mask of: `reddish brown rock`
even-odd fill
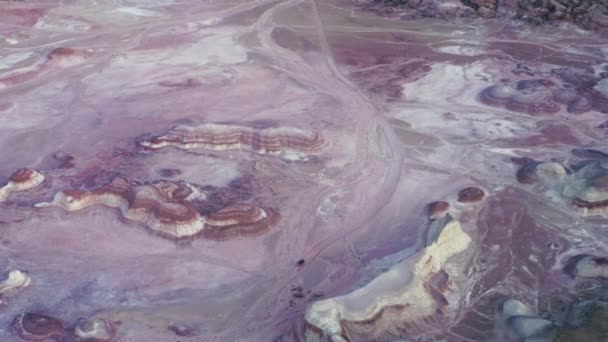
[[[58,319],[50,316],[34,313],[25,313],[17,316],[14,320],[12,325],[18,335],[22,338],[29,341],[44,341],[53,338],[59,338],[65,335],[64,323]]]
[[[199,330],[195,327],[190,325],[182,324],[172,324],[170,325],[169,325],[168,329],[176,335],[182,337],[193,337],[199,335]]]
[[[78,55],[78,51],[75,49],[67,47],[60,47],[53,49],[46,57],[50,60],[57,59],[65,57],[75,56]]]
[[[27,191],[35,188],[41,185],[45,180],[45,176],[41,173],[35,170],[31,169],[24,168],[18,170],[12,174],[9,178],[9,182],[4,186],[0,188],[0,202],[5,201],[11,192],[16,192]]]
[[[436,201],[429,204],[428,203],[427,209],[428,215],[430,219],[437,219],[443,217],[448,211],[450,207],[449,203],[445,201]]]
[[[480,201],[485,197],[485,193],[482,189],[475,187],[469,187],[462,189],[458,194],[458,202],[465,203],[471,203]]]

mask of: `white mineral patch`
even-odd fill
[[[203,200],[207,199],[207,198],[206,194],[201,191],[198,187],[188,182],[186,182],[187,187],[192,191],[185,199],[186,201]]]
[[[10,68],[16,64],[29,58],[33,55],[33,52],[24,52],[20,53],[15,53],[6,55],[0,58],[0,72],[2,72],[1,68],[2,69]]]
[[[608,79],[606,78],[599,81],[598,82],[595,86],[594,88],[599,92],[608,97]]]
[[[213,34],[193,44],[184,46],[178,49],[170,50],[164,50],[153,53],[131,53],[114,58],[112,62],[112,67],[127,68],[136,72],[141,71],[148,73],[155,70],[159,64],[180,65],[195,65],[216,64],[227,65],[240,63],[247,61],[247,55],[246,50],[235,42],[231,31],[222,31]]]
[[[219,33],[204,39],[193,45],[182,50],[175,51],[170,54],[174,55],[165,61],[174,64],[215,64],[219,63],[224,64],[235,64],[247,61],[247,54],[245,49],[236,42],[231,33]]]
[[[502,308],[503,318],[506,320],[513,316],[523,315],[524,316],[533,316],[534,314],[533,310],[529,306],[522,302],[518,300],[514,299],[507,299],[503,304],[503,310]]]
[[[213,17],[208,19],[207,19],[200,22],[200,24],[207,26],[214,25],[218,24],[221,20],[221,18]]]
[[[507,156],[518,156],[518,155],[515,150],[516,149],[508,148],[500,148],[496,147],[498,148],[489,148],[487,149],[488,151],[493,153],[500,154]]]
[[[35,27],[42,30],[56,31],[71,32],[84,32],[89,30],[92,27],[83,21],[79,21],[66,19],[63,19],[47,21],[43,18],[40,18],[36,24]]]
[[[321,199],[316,211],[319,217],[324,218],[333,214],[337,208],[339,203],[341,199],[344,195],[343,191],[338,189],[329,194],[325,196]]]
[[[114,11],[119,13],[137,16],[150,17],[159,16],[160,14],[154,11],[133,7],[122,7],[115,10]]]
[[[484,53],[484,50],[481,48],[473,46],[459,45],[451,45],[447,46],[443,46],[435,49],[437,51],[450,54],[468,56],[476,56]]]
[[[465,83],[468,88],[476,85],[471,81],[479,79],[474,75],[485,74],[482,63],[473,63],[465,66],[444,64],[434,64],[431,71],[425,77],[415,82],[403,84],[403,97],[408,101],[414,101],[428,103],[437,103],[438,100],[447,99],[456,96],[461,96],[460,100],[468,99],[472,105],[476,98],[475,94],[487,83],[481,84],[471,92],[467,89],[467,95],[463,94]]]
[[[27,287],[31,282],[31,278],[27,273],[17,270],[12,270],[9,274],[7,279],[0,283],[0,294],[1,294],[12,289]]]
[[[288,161],[303,161],[308,159],[306,155],[300,153],[294,152],[285,152],[280,155],[281,160],[282,159]]]

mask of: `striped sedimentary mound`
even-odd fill
[[[309,155],[318,153],[321,148],[326,145],[326,141],[317,133],[292,127],[257,128],[242,126],[222,124],[204,124],[197,126],[176,126],[164,135],[141,142],[141,146],[152,149],[159,149],[170,146],[185,150],[196,149],[204,149],[217,151],[232,150],[243,150],[265,155],[273,155],[288,159],[306,159]]]
[[[347,294],[313,303],[306,312],[306,341],[321,341],[388,340],[394,334],[404,330],[416,333],[416,325],[421,323],[432,324],[436,314],[443,311],[448,312],[445,308],[456,304],[457,300],[451,301],[453,295],[457,293],[452,278],[462,271],[453,265],[444,267],[451,257],[464,251],[472,240],[461,228],[460,223],[447,215],[436,222],[442,221],[442,225],[429,230],[427,239],[428,245],[416,255],[399,263],[364,286]]]
[[[494,85],[485,89],[479,94],[479,98],[482,103],[491,106],[502,107],[517,112],[523,112],[533,115],[557,113],[560,109],[560,105],[554,100],[553,89],[554,83],[548,80],[523,80],[518,82],[515,86],[506,84]]]
[[[45,180],[45,176],[41,173],[35,170],[24,168],[18,170],[11,175],[8,183],[4,186],[0,188],[0,202],[6,201],[6,200],[11,192],[21,192],[30,190],[35,188],[42,184]]]
[[[206,238],[216,240],[223,240],[240,236],[250,236],[262,233],[275,224],[279,220],[279,215],[277,211],[271,208],[263,208],[248,204],[236,204],[221,209],[208,215],[205,219],[206,223],[203,235]]]
[[[559,191],[565,200],[569,202],[584,215],[608,215],[608,159],[606,154],[600,151],[586,149],[574,149],[573,156],[585,158],[579,164],[574,166],[575,171],[569,174],[564,166],[556,162],[541,162],[526,158],[514,158],[513,162],[521,166],[516,173],[516,177],[519,183],[526,184],[540,183]]]
[[[566,68],[552,70],[545,78],[538,78],[522,79],[515,82],[506,82],[490,86],[479,92],[478,99],[484,104],[495,107],[502,107],[515,112],[527,113],[533,115],[553,114],[559,112],[563,109],[569,113],[578,114],[586,113],[595,110],[604,113],[608,113],[608,79],[605,74],[596,75]]]
[[[203,232],[206,238],[220,240],[263,232],[275,224],[279,216],[277,211],[248,204],[224,204],[212,210],[204,210],[204,215],[198,210],[213,208],[206,199],[206,195],[188,183],[163,181],[146,184],[139,184],[128,180],[122,177],[117,177],[110,184],[91,191],[68,190],[57,193],[52,202],[37,203],[38,208],[53,206],[60,207],[68,211],[77,211],[93,206],[103,206],[117,209],[125,220],[142,224],[161,236],[174,239],[184,239],[196,236]]]
[[[202,230],[204,223],[203,219],[188,201],[188,197],[194,194],[193,189],[184,183],[176,183],[163,181],[150,184],[135,184],[122,177],[117,177],[109,184],[100,188],[90,191],[68,190],[57,193],[51,203],[38,203],[36,207],[57,206],[69,211],[76,211],[92,206],[102,206],[118,209],[124,219],[144,224],[153,231],[167,237],[174,238],[185,238],[196,235]]]
[[[608,160],[598,160],[590,163],[579,170],[568,178],[564,184],[563,195],[568,198],[572,198],[572,202],[576,208],[586,215],[600,215],[608,213]]]

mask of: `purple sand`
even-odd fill
[[[210,342],[215,341],[522,341],[526,340],[599,341],[608,336],[607,327],[596,323],[608,317],[608,4],[604,1],[482,1],[252,0],[230,1],[159,0],[73,1],[0,1],[0,283],[0,341]]]

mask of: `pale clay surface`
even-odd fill
[[[554,338],[558,322],[567,322],[573,303],[608,297],[601,285],[608,276],[608,66],[607,31],[586,31],[566,23],[536,27],[505,19],[399,19],[401,14],[361,1],[339,0],[143,1],[0,1],[0,261],[6,280],[0,284],[0,341],[22,341],[10,327],[21,313],[40,313],[66,323],[56,342],[79,341],[93,333],[115,342],[184,341],[512,341]],[[134,190],[120,195],[98,195],[85,204],[62,201],[68,191],[86,193],[105,186],[123,176]],[[458,192],[469,187],[483,189],[485,196],[477,202],[458,203]],[[21,167],[36,171],[25,187],[8,178]],[[154,194],[152,184],[175,184],[169,199]],[[450,203],[430,220],[427,205],[437,200]],[[74,330],[81,317],[91,318],[91,332]],[[459,2],[453,0],[439,10],[458,11]]]

